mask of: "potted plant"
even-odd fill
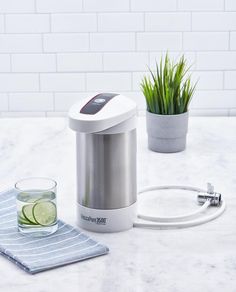
[[[166,53],[165,59],[161,58],[159,66],[156,62],[156,72],[149,70],[151,75],[143,77],[141,84],[141,88],[146,100],[147,107],[146,116],[148,139],[148,149],[158,152],[167,153],[183,151],[186,146],[186,138],[188,127],[188,107],[196,87],[196,83],[192,85],[191,82],[191,76],[187,75],[189,68],[183,55],[177,63],[172,62]]]

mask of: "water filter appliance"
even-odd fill
[[[69,120],[70,128],[76,131],[77,179],[77,215],[78,225],[83,228],[88,230],[100,232],[113,232],[125,230],[131,228],[136,217],[137,184],[136,177],[136,103],[130,99],[120,94],[108,93],[102,93],[93,97],[81,101],[72,106],[69,112]]]
[[[177,216],[160,217],[142,213],[136,214],[137,200],[136,161],[136,105],[134,101],[120,94],[108,93],[101,93],[94,97],[83,100],[72,106],[69,112],[69,122],[70,126],[76,133],[77,173],[77,211],[78,225],[83,228],[91,231],[102,232],[115,232],[125,230],[134,227],[153,228],[158,229],[181,228],[191,227],[208,222],[220,216],[224,212],[226,205],[220,193],[215,192],[213,185],[207,184],[207,190],[194,187],[184,186],[149,186],[139,191],[139,196],[145,194],[146,199],[148,192],[156,190],[185,190],[197,192],[197,203],[202,206],[195,211]],[[215,212],[208,214],[204,213],[210,208],[215,208]]]

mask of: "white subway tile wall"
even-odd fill
[[[177,60],[183,53],[191,67],[193,81],[198,81],[197,90],[191,104],[191,115],[236,116],[236,0],[98,0],[0,0],[0,117],[42,116],[55,117],[65,115],[71,105],[82,98],[92,96],[98,92],[107,91],[119,92],[128,96],[137,102],[140,114],[145,114],[145,100],[140,90],[140,82],[144,74],[148,74],[148,68],[155,69],[155,64],[167,50],[171,58]]]

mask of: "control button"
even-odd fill
[[[93,101],[93,102],[97,104],[101,104],[105,102],[106,102],[106,100],[102,98],[98,98]]]

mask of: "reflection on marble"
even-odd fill
[[[187,149],[183,152],[174,154],[159,154],[147,150],[147,145],[145,129],[145,118],[139,118],[138,135],[138,188],[148,185],[177,184],[195,186],[204,188],[207,181],[213,182],[217,191],[223,194],[228,206],[225,214],[216,220],[207,224],[192,228],[179,230],[148,230],[136,228],[125,232],[113,234],[102,234],[90,233],[96,239],[104,243],[110,247],[110,255],[56,269],[33,276],[27,274],[5,259],[0,256],[0,291],[9,292],[21,292],[25,291],[44,292],[72,291],[107,292],[144,292],[157,291],[163,292],[236,291],[236,118],[203,118],[198,117],[190,119]],[[67,122],[64,118],[28,118],[24,119],[0,119],[0,166],[1,190],[13,186],[14,182],[22,177],[35,176],[45,176],[52,177],[58,181],[58,196],[59,216],[71,224],[75,224],[75,140],[74,133],[68,129]],[[195,207],[195,199],[192,194],[184,201],[180,199],[189,194],[177,192],[175,198],[171,199],[170,194],[150,197],[153,206],[159,206],[160,212],[165,213],[187,211]]]

